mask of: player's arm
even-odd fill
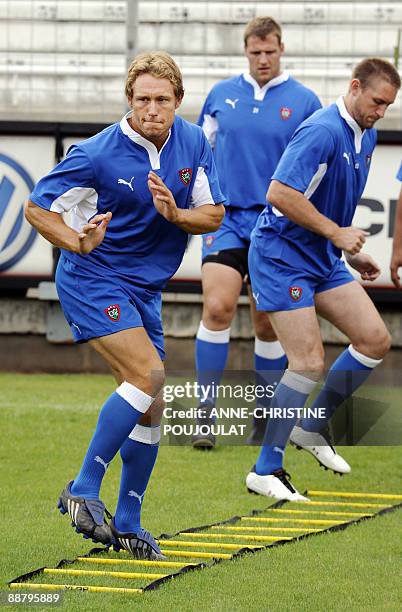
[[[267,195],[267,200],[284,215],[295,223],[311,231],[328,239],[337,247],[353,255],[360,251],[366,239],[367,232],[354,227],[341,227],[318,211],[312,203],[299,191],[274,179],[270,185]]]
[[[224,216],[225,210],[222,204],[212,204],[207,203],[192,209],[182,209],[177,206],[172,193],[157,174],[151,171],[148,177],[148,186],[153,198],[154,205],[158,212],[166,218],[170,222],[176,225],[189,234],[201,234],[216,231],[220,226]]]
[[[77,232],[66,224],[61,214],[42,208],[30,200],[28,200],[25,206],[25,217],[30,224],[45,238],[55,246],[61,248],[74,252],[82,254],[86,254],[90,252],[102,242],[106,231],[107,226],[112,216],[110,212],[94,216],[90,222],[83,226],[81,232]]]
[[[361,252],[354,255],[352,255],[349,253],[345,252],[346,259],[350,266],[359,272],[363,281],[373,281],[377,279],[381,274],[381,270],[379,266],[370,255]]]
[[[97,201],[96,182],[94,177],[93,168],[85,151],[78,145],[73,145],[68,152],[66,157],[47,175],[40,179],[25,206],[25,216],[28,222],[43,236],[55,246],[77,253],[86,254],[90,252],[100,244],[103,240],[107,226],[111,218],[111,213],[97,214]],[[87,220],[92,209],[94,215],[78,232],[66,224],[62,215],[80,206],[85,201]]]
[[[205,204],[196,208],[185,209],[177,207],[172,192],[168,189],[163,181],[156,173],[151,171],[148,176],[148,187],[152,195],[156,210],[169,221],[181,229],[189,234],[204,234],[207,232],[214,232],[219,228],[225,214],[225,207],[221,204]]]
[[[399,267],[402,267],[402,187],[398,198],[395,220],[395,226],[394,233],[392,254],[390,267],[391,273],[391,279],[395,286],[399,289],[401,288],[400,278],[398,272]]]
[[[193,209],[177,209],[178,213],[178,216],[175,224],[187,233],[195,235],[213,232],[219,229],[225,214],[225,207],[221,204],[206,204]]]

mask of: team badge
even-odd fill
[[[371,154],[367,154],[365,159],[366,161],[366,167],[369,168],[371,163],[372,156]]]
[[[302,295],[302,288],[295,286],[289,288],[290,296],[293,301],[298,301],[301,299]]]
[[[104,311],[110,320],[114,321],[118,321],[120,318],[120,306],[117,304],[113,305],[111,305],[107,307]]]
[[[181,182],[187,186],[191,182],[192,174],[192,169],[190,168],[184,168],[180,170],[179,171],[179,175]]]
[[[292,111],[293,110],[288,107],[283,107],[280,109],[280,113],[282,120],[287,120],[291,117]]]
[[[204,242],[205,240],[205,245],[207,248],[211,247],[214,241],[214,237],[213,235],[209,235],[205,237]]]

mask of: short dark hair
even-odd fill
[[[257,17],[248,23],[245,29],[244,34],[244,45],[247,46],[247,41],[250,36],[255,36],[259,38],[263,39],[270,34],[274,34],[277,36],[279,44],[281,44],[281,40],[282,34],[281,26],[273,18],[269,17]]]
[[[374,58],[367,58],[358,63],[355,67],[352,74],[352,79],[359,79],[362,89],[366,89],[370,84],[373,79],[379,77],[386,80],[398,90],[401,86],[401,79],[396,69],[389,61],[379,58],[372,57]]]

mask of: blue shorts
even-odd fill
[[[165,357],[163,331],[161,316],[161,292],[149,290],[135,285],[120,277],[114,276],[100,276],[98,270],[91,275],[87,270],[78,266],[65,257],[61,255],[56,272],[56,286],[61,305],[66,319],[71,329],[75,342],[84,342],[94,338],[105,336],[130,328],[144,327],[151,341],[162,359]]]
[[[263,257],[252,243],[249,250],[249,268],[252,290],[258,311],[285,311],[314,306],[314,300],[315,294],[346,284],[354,280],[353,276],[347,269],[343,261],[338,259],[329,273],[325,276],[319,276],[313,272],[293,268],[287,265],[281,260]]]
[[[215,254],[223,250],[244,248],[248,250],[250,243],[250,239],[251,233],[263,208],[261,207],[256,207],[248,209],[244,209],[232,207],[226,207],[225,216],[221,226],[216,232],[203,235],[202,259],[210,255]]]

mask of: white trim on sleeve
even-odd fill
[[[73,187],[61,195],[52,202],[50,209],[51,212],[64,213],[69,211],[78,205],[85,204],[87,208],[89,207],[93,211],[91,216],[97,212],[97,208],[98,194],[95,189],[88,187]]]
[[[203,167],[199,166],[197,170],[197,174],[195,179],[190,201],[190,207],[195,208],[207,204],[213,204],[215,203],[211,192],[208,178]]]
[[[203,131],[211,147],[214,148],[216,140],[216,136],[218,129],[218,123],[216,119],[209,114],[205,114],[202,126]]]
[[[308,200],[312,196],[318,187],[325,175],[327,170],[327,163],[322,163],[318,165],[318,169],[312,178],[304,194],[304,195]]]

